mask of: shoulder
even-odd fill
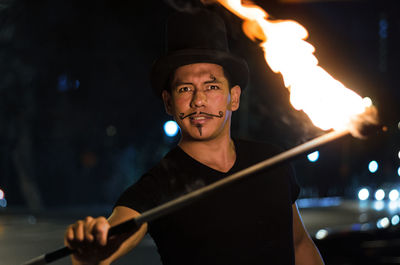
[[[185,159],[185,155],[181,149],[177,146],[176,146],[167,153],[160,161],[144,174],[142,178],[149,178],[156,177],[161,175],[165,177],[169,172],[175,171],[180,168],[182,163],[181,162]]]
[[[167,153],[158,163],[140,177],[140,179],[128,187],[122,194],[117,201],[116,206],[125,206],[129,208],[141,211],[154,206],[157,204],[164,189],[169,186],[168,179],[174,163],[176,155],[176,147]]]

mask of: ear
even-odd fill
[[[170,92],[166,90],[163,90],[162,93],[162,98],[163,100],[166,113],[172,116],[173,116],[172,111],[172,97]]]
[[[231,110],[232,112],[237,110],[239,108],[240,102],[241,89],[240,86],[236,85],[235,86],[231,88]]]

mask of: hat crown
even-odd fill
[[[177,12],[169,16],[166,28],[166,53],[155,61],[152,67],[151,72],[150,80],[154,91],[157,96],[161,96],[163,89],[169,90],[169,81],[175,70],[179,67],[186,65],[197,63],[211,63],[220,65],[228,72],[231,79],[229,85],[239,85],[243,89],[246,87],[249,76],[249,72],[247,64],[244,60],[230,53],[228,46],[227,33],[224,21],[215,13],[203,8],[199,8],[191,12]]]
[[[171,16],[168,21],[166,30],[167,35],[166,53],[177,51],[189,49],[205,49],[229,52],[226,29],[224,21],[216,14],[205,9],[198,9],[191,12],[178,12]]]

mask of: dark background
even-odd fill
[[[148,77],[152,62],[164,52],[164,29],[166,17],[178,7],[197,5],[196,1],[167,1],[53,0],[2,0],[0,5],[0,188],[4,191],[9,207],[22,207],[33,211],[67,207],[105,206],[108,211],[121,192],[162,157],[169,148],[177,143],[179,137],[169,138],[165,136],[162,127],[169,118],[164,112],[161,101],[152,94]],[[400,165],[399,109],[400,90],[398,86],[400,17],[394,1],[275,1],[257,0],[257,4],[261,6],[274,18],[296,20],[308,29],[310,36],[307,41],[315,46],[320,65],[336,78],[362,96],[369,96],[377,107],[382,121],[388,128],[388,132],[375,134],[365,141],[348,136],[320,148],[320,160],[311,164],[304,155],[294,161],[298,180],[302,187],[301,197],[316,197],[339,196],[355,198],[357,189],[365,185],[374,188],[398,183],[397,169]],[[305,114],[293,110],[288,102],[288,93],[279,75],[272,73],[266,65],[260,48],[242,34],[240,20],[219,7],[209,6],[223,17],[228,27],[231,50],[248,61],[251,72],[251,82],[244,94],[240,110],[233,117],[232,136],[277,143],[288,149],[323,133],[311,125]],[[367,167],[370,160],[379,161],[379,170],[374,174],[369,173]]]

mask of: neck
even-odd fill
[[[229,134],[225,137],[218,138],[207,140],[201,141],[193,139],[184,139],[182,138],[178,145],[189,155],[196,160],[205,165],[218,171],[227,172],[231,169],[235,162],[236,158],[236,154],[235,147],[233,141]]]

